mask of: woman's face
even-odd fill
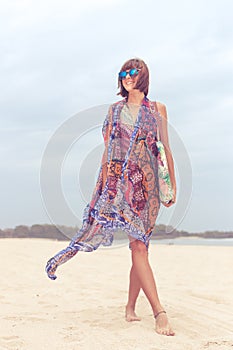
[[[122,84],[125,90],[128,92],[133,91],[131,90],[135,89],[135,87],[137,83],[138,79],[138,75],[132,76],[131,77],[128,73],[125,78],[125,79],[122,80]],[[126,70],[126,72],[128,72],[131,70]]]

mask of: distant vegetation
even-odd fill
[[[45,224],[43,225],[37,224],[31,226],[21,225],[17,226],[14,228],[0,229],[0,238],[42,238],[59,240],[63,241],[71,239],[79,229],[78,227],[57,226],[53,225]],[[191,233],[184,231],[179,231],[170,226],[162,225],[156,225],[152,235],[152,239],[170,239],[180,237],[190,237],[211,238],[215,238],[219,239],[224,238],[233,238],[233,231],[207,231],[199,233]],[[125,239],[127,235],[123,232],[117,232],[113,235],[115,239]]]

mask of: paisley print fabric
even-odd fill
[[[108,246],[112,244],[115,230],[122,229],[133,239],[141,240],[148,247],[160,206],[158,171],[158,164],[157,160],[158,150],[156,145],[157,125],[155,114],[152,112],[150,100],[145,96],[137,114],[133,117],[126,99],[117,102],[111,106],[103,124],[102,130],[105,146],[95,188],[90,202],[84,210],[82,227],[73,238],[67,248],[59,252],[47,262],[46,271],[50,279],[56,279],[55,273],[58,266],[64,263],[81,251],[89,252],[97,249],[100,245]]]

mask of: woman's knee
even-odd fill
[[[130,242],[130,246],[133,254],[134,253],[147,254],[148,252],[145,244],[142,242],[138,240],[131,240]]]

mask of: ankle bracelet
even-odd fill
[[[166,313],[167,312],[163,310],[163,311],[158,312],[155,316],[154,314],[154,318],[156,319],[158,315],[162,313]]]

